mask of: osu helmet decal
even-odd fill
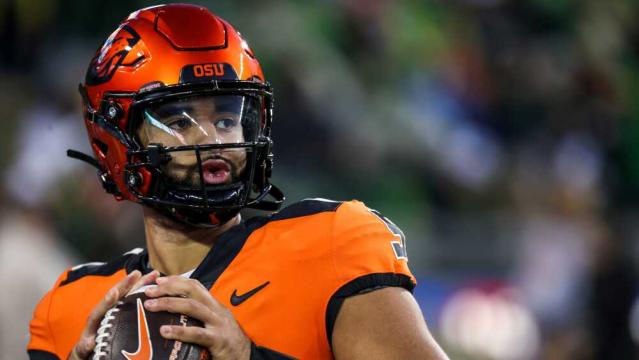
[[[267,210],[278,210],[284,199],[282,192],[269,181],[273,164],[272,141],[270,137],[273,108],[272,88],[265,81],[260,65],[246,42],[232,26],[203,7],[184,4],[152,6],[132,13],[103,44],[90,63],[84,83],[79,86],[84,104],[84,120],[95,158],[72,150],[68,151],[69,156],[86,161],[97,167],[99,177],[105,189],[117,198],[144,203],[179,221],[200,226],[217,226],[229,220],[245,207]]]

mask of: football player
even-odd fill
[[[84,120],[95,158],[70,150],[69,155],[95,165],[104,189],[118,198],[143,204],[147,248],[132,250],[114,261],[76,266],[63,273],[38,305],[30,325],[28,352],[31,359],[88,359],[100,341],[95,334],[103,315],[129,292],[144,285],[156,284],[143,290],[151,299],[144,303],[145,312],[166,311],[185,314],[201,321],[205,327],[161,326],[161,333],[164,338],[198,344],[208,349],[214,359],[447,359],[429,332],[411,291],[416,282],[408,267],[403,234],[391,221],[357,201],[342,202],[314,199],[297,202],[269,216],[241,219],[240,210],[247,208],[275,211],[282,205],[283,194],[270,180],[273,158],[270,134],[274,97],[253,52],[241,35],[228,23],[199,5],[169,4],[134,11],[105,41],[91,61],[83,84],[79,87],[84,103]]]

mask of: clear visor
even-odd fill
[[[149,105],[141,110],[142,121],[138,133],[144,147],[150,144],[160,144],[169,151],[170,159],[160,166],[166,177],[166,181],[185,188],[199,188],[203,185],[227,185],[241,180],[246,174],[247,163],[255,150],[253,145],[258,139],[261,127],[261,97],[246,95],[199,95],[201,96],[183,98]]]
[[[148,106],[142,110],[142,122],[138,133],[144,145],[153,144],[160,144],[165,147],[173,147],[193,145],[218,144],[238,144],[256,141],[259,133],[261,101],[257,97],[240,95],[208,95],[206,96],[190,97]]]

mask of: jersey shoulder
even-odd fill
[[[314,300],[307,299],[307,304],[316,304],[318,317],[324,320],[326,339],[332,339],[332,331],[341,305],[346,297],[386,287],[400,287],[412,292],[416,282],[408,266],[404,234],[391,220],[357,200],[347,201],[334,201],[323,199],[307,199],[291,205],[270,218],[263,230],[256,237],[263,246],[264,252],[270,254],[264,263],[270,266],[272,259],[277,258],[277,268],[284,273],[284,280],[291,278],[290,286],[299,289],[301,283],[307,284],[303,279],[312,278],[307,293],[314,293]]]
[[[344,202],[316,198],[314,199],[305,199],[291,204],[283,208],[278,212],[266,217],[249,219],[246,224],[247,232],[250,236],[249,244],[260,248],[260,253],[270,256],[287,257],[293,257],[320,256],[320,254],[327,254],[329,250],[332,225],[336,211]]]
[[[315,215],[328,214],[332,214],[342,219],[346,222],[350,221],[354,218],[363,217],[369,217],[375,213],[380,214],[373,210],[369,209],[365,204],[357,200],[343,201],[339,201],[322,198],[307,198],[291,204],[285,207],[264,220],[266,223],[274,221],[297,219],[303,221],[313,221]]]
[[[264,223],[259,225],[266,227],[266,237],[282,243],[275,248],[286,247],[295,249],[308,248],[316,255],[326,252],[326,255],[350,264],[357,259],[364,261],[375,262],[383,261],[389,264],[400,264],[407,261],[405,242],[405,237],[401,229],[390,220],[379,212],[369,208],[362,202],[356,200],[344,201],[337,201],[319,198],[304,200],[291,204],[268,218],[263,219]],[[397,270],[398,266],[385,266],[390,271]],[[405,266],[399,266],[403,272]],[[271,242],[267,246],[274,246]]]
[[[353,271],[363,271],[366,267],[370,272],[385,273],[402,273],[413,277],[407,267],[408,257],[406,250],[406,238],[401,229],[389,219],[376,210],[368,208],[364,203],[357,201],[350,201],[342,204],[337,210],[333,226],[333,252],[338,266],[345,270],[350,268],[351,270],[345,272],[355,275]]]

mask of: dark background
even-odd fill
[[[224,1],[199,1],[230,22],[248,39],[276,93],[274,182],[285,190],[288,203],[308,197],[361,200],[391,218],[407,235],[410,266],[420,282],[415,292],[433,333],[454,359],[635,359],[634,338],[639,338],[639,310],[635,311],[639,224],[639,3],[634,0],[474,0],[436,1],[424,0]],[[76,88],[96,48],[132,10],[154,4],[146,1],[6,0],[0,3],[0,278],[9,288],[0,298],[2,320],[0,346],[10,359],[22,358],[27,336],[26,323],[35,304],[65,267],[84,262],[106,260],[144,243],[141,215],[137,205],[115,202],[100,189],[92,168],[64,157],[66,148],[88,149]]]

